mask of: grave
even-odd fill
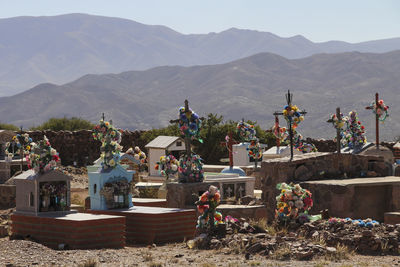
[[[23,169],[27,170],[26,169],[27,164],[25,159],[21,160],[20,156],[16,154],[12,159],[8,158],[5,151],[6,149],[6,144],[7,142],[11,142],[15,134],[13,131],[5,130],[0,130],[0,184],[4,183],[6,181],[15,173],[21,169],[21,164],[23,165]]]
[[[179,137],[169,136],[158,136],[153,140],[145,146],[148,152],[149,176],[161,176],[156,169],[155,171],[155,167],[161,156],[165,156],[171,154],[176,158],[180,158],[179,157],[180,152],[185,150],[185,144],[183,139]]]
[[[103,214],[117,216],[124,216],[126,225],[126,239],[128,243],[144,243],[148,244],[175,241],[183,241],[184,239],[193,237],[195,229],[195,210],[172,209],[155,207],[137,206],[133,206],[131,190],[132,190],[132,175],[134,171],[125,170],[127,166],[121,166],[119,159],[119,151],[123,148],[118,145],[120,140],[117,129],[109,123],[102,120],[96,128],[94,137],[100,139],[103,147],[100,165],[88,167],[89,182],[90,208],[87,212],[93,214]],[[111,142],[117,142],[108,150],[106,149]]]
[[[249,157],[248,152],[248,148],[250,144],[249,142],[241,142],[241,143],[233,145],[232,147],[233,153],[233,162],[235,166],[241,166],[239,167],[253,165],[254,167],[254,160]],[[260,146],[263,151],[267,148],[267,144],[260,144]]]
[[[263,153],[263,160],[265,160],[277,158],[290,157],[290,147],[288,146],[273,146]],[[293,151],[294,155],[299,155],[303,154],[303,153],[299,151],[297,149]]]
[[[268,204],[268,219],[272,220],[274,216],[274,208],[276,204],[276,185],[283,182],[288,183],[293,182],[298,183],[315,181],[315,192],[320,190],[316,187],[320,186],[319,182],[323,183],[324,180],[340,180],[346,181],[350,178],[354,178],[367,179],[371,177],[384,177],[389,175],[391,170],[384,161],[383,157],[372,155],[338,154],[336,153],[324,153],[318,152],[316,153],[311,153],[295,156],[292,161],[288,161],[284,158],[267,160],[262,162],[261,172],[262,176],[262,200]],[[320,198],[318,201],[335,204],[335,202],[331,202],[332,198],[328,194],[326,199]],[[384,194],[381,188],[378,194]],[[367,192],[362,197],[368,197]],[[350,212],[343,210],[343,214]],[[333,187],[329,190],[335,190]],[[345,206],[347,209],[351,206]],[[344,193],[343,197],[347,197]]]

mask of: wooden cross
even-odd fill
[[[187,136],[185,136],[185,146],[186,154],[188,158],[191,157],[191,138]],[[187,99],[184,101],[185,113],[189,111],[189,103]],[[189,175],[191,172],[191,164],[188,164],[187,169]],[[176,119],[178,120],[170,120],[170,123],[175,123],[179,122],[180,119]]]
[[[221,145],[226,146],[228,148],[229,154],[229,165],[232,170],[234,164],[233,163],[233,146],[234,144],[238,144],[240,142],[235,141],[233,138],[233,136],[232,131],[229,131],[228,136],[228,140],[225,142],[221,142]]]
[[[21,163],[20,164],[20,170],[22,174],[23,168],[23,164],[24,150],[24,146],[21,145],[20,149],[19,153],[20,152]],[[23,131],[23,127],[21,124],[20,129],[20,134],[21,136]]]
[[[336,137],[337,145],[336,143],[337,147],[337,153],[340,154],[341,152],[341,131],[340,127],[337,127],[337,139]],[[336,111],[336,115],[339,123],[340,123],[342,119],[340,111],[340,107],[337,107]]]
[[[105,115],[106,114],[102,113],[102,120],[105,121]]]
[[[376,120],[376,148],[379,149],[379,115],[377,114],[375,114]],[[377,92],[375,95],[375,104],[377,107],[379,99],[379,95]],[[373,107],[367,106],[366,109],[373,109]]]
[[[280,143],[280,140],[279,136],[280,132],[279,119],[278,115],[275,115],[275,130],[273,131],[276,131],[278,136],[276,136],[276,145],[278,149],[279,152]]]
[[[290,150],[291,154],[290,161],[293,160],[293,131],[292,126],[293,122],[292,121],[288,121],[289,130],[290,144]],[[287,105],[290,106],[292,105],[293,94],[290,93],[290,90],[288,90],[288,92],[286,95],[286,97]],[[279,115],[283,115],[283,112],[274,112],[273,115],[277,116]],[[302,114],[300,115],[305,115],[307,112],[304,110],[298,113]]]

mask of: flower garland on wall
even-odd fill
[[[377,104],[374,100],[370,105],[369,108],[372,109],[373,113],[376,114],[379,120],[380,121],[384,122],[389,115],[388,112],[389,106],[386,106],[383,100],[382,99],[380,99]]]
[[[131,155],[137,160],[141,163],[139,164],[145,164],[147,161],[147,157],[145,153],[137,146],[134,147],[136,148],[129,148],[126,152],[126,154],[130,154]]]
[[[24,133],[26,134],[18,134],[14,136],[13,137],[11,142],[7,142],[5,145],[5,149],[6,155],[9,159],[12,159],[17,153],[21,153],[22,151],[23,156],[29,155],[31,148],[32,139],[30,138],[28,133]]]
[[[285,105],[282,113],[286,121],[293,124],[293,128],[296,128],[300,122],[304,120],[304,116],[301,115],[297,106],[295,105]]]
[[[156,163],[155,167],[156,171],[157,169],[161,175],[166,176],[167,180],[168,179],[170,175],[174,175],[178,170],[179,161],[172,155],[167,155],[169,156],[161,156],[159,162]]]
[[[275,214],[276,219],[281,223],[286,223],[298,220],[301,224],[310,220],[310,216],[307,214],[313,205],[312,195],[309,190],[304,189],[298,184],[294,185],[294,184],[279,183],[276,187],[281,193],[276,197],[277,206]]]
[[[102,170],[106,170],[115,168],[120,160],[120,153],[123,147],[118,144],[121,142],[121,134],[120,130],[116,128],[108,122],[100,119],[100,124],[95,126],[93,132],[93,136],[94,140],[99,140],[102,144],[100,149],[102,162]]]
[[[200,142],[202,143],[203,141],[200,137],[200,131],[202,124],[202,122],[200,118],[197,113],[194,112],[189,108],[186,112],[185,107],[180,107],[179,112],[179,121],[178,121],[180,132],[181,130],[181,135],[186,138],[190,138],[192,140],[196,139]]]
[[[43,173],[54,169],[57,167],[57,163],[60,159],[58,154],[56,150],[52,148],[48,139],[45,135],[43,139],[36,143],[31,142],[31,147],[30,154],[26,158],[28,164],[28,168],[33,169],[35,173]]]
[[[204,178],[203,163],[203,161],[199,155],[192,153],[190,157],[189,157],[185,154],[180,157],[178,170],[181,175],[179,176],[184,177],[184,179],[180,179],[183,183],[183,181],[188,182],[202,182]],[[191,172],[189,173],[188,167],[190,163],[191,168]]]
[[[365,130],[365,128],[361,123],[358,118],[357,112],[355,111],[350,111],[349,116],[345,118],[346,122],[347,128],[344,134],[344,138],[342,139],[343,143],[343,145],[353,149],[354,148],[358,148],[362,146],[366,143]]]
[[[219,224],[223,223],[222,216],[221,212],[216,211],[216,207],[220,204],[220,193],[217,187],[211,185],[207,191],[201,195],[199,199],[196,203],[198,211],[201,215],[198,218],[197,224],[196,228],[205,230],[209,230],[215,226]]]

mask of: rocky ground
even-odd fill
[[[349,259],[334,259],[323,257],[314,258],[312,261],[286,260],[281,260],[271,259],[264,256],[256,254],[246,259],[246,256],[240,253],[236,253],[227,248],[204,250],[194,250],[188,249],[184,243],[178,243],[161,246],[139,247],[126,247],[122,249],[78,250],[64,250],[66,251],[53,250],[39,244],[26,240],[9,240],[3,237],[0,241],[0,266],[150,266],[154,267],[159,266],[200,266],[204,267],[223,266],[235,267],[242,266],[313,266],[317,267],[328,266],[338,266],[342,267],[357,266],[363,267],[370,266],[400,266],[400,258],[397,256],[371,256],[349,255]]]
[[[88,176],[86,167],[82,167],[78,168],[71,166],[61,166],[61,170],[65,172],[69,175],[73,177],[71,183],[71,188],[78,188],[87,189],[88,187]]]

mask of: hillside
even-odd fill
[[[0,19],[0,96],[12,95],[21,92],[38,84],[47,82],[61,84],[68,82],[89,73],[97,74],[110,73],[116,73],[132,70],[143,70],[158,66],[170,66],[177,65],[184,66],[221,64],[263,52],[270,52],[290,59],[306,57],[318,53],[333,53],[353,51],[381,53],[400,49],[400,38],[381,40],[352,44],[344,42],[334,41],[323,43],[314,43],[300,35],[287,38],[280,37],[271,33],[232,28],[219,33],[199,34],[181,34],[164,26],[145,25],[130,20],[81,14],[68,14],[59,16],[43,17],[19,17],[4,19]]]
[[[273,122],[272,112],[282,109],[285,103],[285,94],[289,88],[294,94],[294,103],[308,112],[305,122],[300,124],[299,131],[306,136],[331,138],[336,132],[326,121],[339,105],[346,112],[356,108],[372,139],[374,130],[374,118],[370,111],[364,109],[374,98],[377,89],[389,107],[391,115],[381,129],[381,136],[389,141],[400,134],[400,118],[395,114],[400,114],[399,100],[400,68],[400,51],[382,54],[352,53],[314,55],[306,58],[290,60],[273,54],[263,53],[225,64],[217,65],[186,67],[159,67],[144,71],[131,71],[118,74],[86,75],[74,81],[61,86],[50,84],[41,84],[25,92],[9,97],[0,97],[0,121],[26,127],[41,123],[50,117],[77,116],[96,122],[104,111],[107,118],[113,120],[114,124],[121,128],[142,129],[167,125],[168,121],[177,117],[178,108],[187,97],[192,107],[202,116],[211,112],[223,115],[227,119],[239,120],[242,118],[256,120],[265,128],[272,126]]]

